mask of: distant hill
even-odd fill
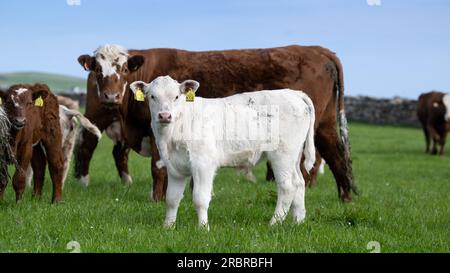
[[[8,86],[13,84],[22,83],[44,83],[48,85],[52,91],[58,93],[75,87],[79,88],[81,92],[85,92],[86,86],[86,80],[84,79],[70,76],[54,74],[37,72],[19,72],[17,73],[8,73],[0,74],[0,86]]]

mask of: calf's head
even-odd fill
[[[31,108],[36,107],[34,103],[36,99],[41,98],[44,100],[48,95],[50,91],[47,85],[43,84],[36,84],[34,85],[14,85],[9,88],[6,92],[1,92],[0,95],[2,99],[2,105],[10,121],[11,125],[14,129],[19,130],[23,128],[26,124],[27,113]]]
[[[110,106],[116,106],[121,104],[128,84],[127,79],[130,74],[138,70],[144,63],[144,57],[140,55],[130,56],[128,52],[123,46],[107,44],[100,47],[94,52],[94,56],[86,55],[81,55],[78,59],[78,61],[85,70],[91,72],[95,75],[97,88],[97,94],[101,103]]]
[[[177,119],[181,112],[183,107],[183,104],[186,103],[186,93],[189,91],[196,92],[200,85],[197,81],[191,80],[187,80],[180,84],[175,80],[168,76],[160,76],[148,84],[144,82],[140,81],[133,82],[130,87],[135,96],[139,92],[143,92],[149,102],[149,107],[152,118],[152,122],[162,126],[166,125]]]

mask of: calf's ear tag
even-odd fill
[[[189,102],[193,102],[195,98],[195,93],[192,88],[189,88],[186,93],[186,101]]]
[[[137,101],[141,101],[141,102],[145,100],[145,97],[143,91],[139,88],[138,87],[135,91],[135,100]]]
[[[39,96],[35,101],[35,106],[40,107],[42,107],[44,104],[44,102],[41,96]]]

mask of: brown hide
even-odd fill
[[[433,145],[431,150],[431,154],[438,154],[438,144],[440,147],[439,154],[443,155],[447,135],[450,125],[449,123],[445,121],[445,113],[446,111],[445,106],[443,103],[443,99],[444,93],[440,92],[434,91],[422,94],[419,97],[417,109],[417,115],[423,129],[425,137],[426,147],[425,151],[426,153],[430,152],[430,143],[432,139]]]
[[[25,119],[24,126],[20,128],[11,125],[10,133],[11,139],[10,143],[13,149],[18,164],[13,179],[13,186],[16,193],[16,200],[19,201],[22,197],[25,187],[25,178],[27,169],[35,153],[33,147],[35,145],[41,153],[45,152],[53,185],[53,191],[52,202],[60,202],[62,193],[62,163],[61,138],[61,133],[59,121],[59,108],[56,96],[50,90],[46,84],[21,84],[11,86],[6,93],[2,95],[4,106],[9,119],[12,121],[17,117],[17,112],[14,104],[19,98],[11,99],[11,96],[17,95],[16,90],[23,88],[28,90],[20,95],[20,106],[24,106],[23,111]],[[34,95],[43,97],[44,103],[42,107],[37,106],[33,103],[35,99]],[[0,191],[3,195],[4,187]],[[41,162],[44,166],[45,172],[45,162]],[[36,194],[36,187],[33,193]]]

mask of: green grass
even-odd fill
[[[83,90],[86,88],[86,80],[81,78],[74,77],[62,75],[37,72],[21,72],[19,73],[10,73],[0,74],[0,85],[11,85],[21,83],[45,83],[49,86],[52,91],[57,92],[63,91],[67,89],[72,87],[77,86]]]
[[[450,153],[442,157],[430,156],[423,153],[424,143],[422,134],[418,129],[375,126],[360,124],[350,124],[354,171],[361,194],[350,204],[343,204],[338,201],[334,180],[327,168],[324,176],[319,177],[318,186],[307,190],[306,197],[307,215],[306,222],[300,225],[294,225],[290,216],[283,225],[269,227],[268,223],[273,212],[276,198],[275,185],[264,181],[265,164],[258,165],[256,172],[258,183],[254,184],[246,181],[232,170],[220,170],[215,182],[215,194],[209,210],[211,231],[207,233],[197,228],[196,217],[189,188],[180,207],[176,230],[163,230],[162,225],[165,211],[164,204],[149,203],[148,197],[151,181],[149,167],[150,161],[132,153],[129,166],[134,179],[133,187],[127,188],[121,184],[115,170],[111,154],[112,143],[104,136],[95,154],[91,167],[91,185],[86,190],[70,177],[64,190],[64,202],[59,205],[50,205],[51,187],[47,176],[43,199],[32,201],[30,188],[26,192],[25,198],[20,204],[15,204],[12,186],[8,186],[4,201],[0,203],[0,252],[68,252],[65,247],[70,240],[79,242],[82,252],[369,252],[366,245],[371,241],[379,241],[382,252],[450,252]]]

